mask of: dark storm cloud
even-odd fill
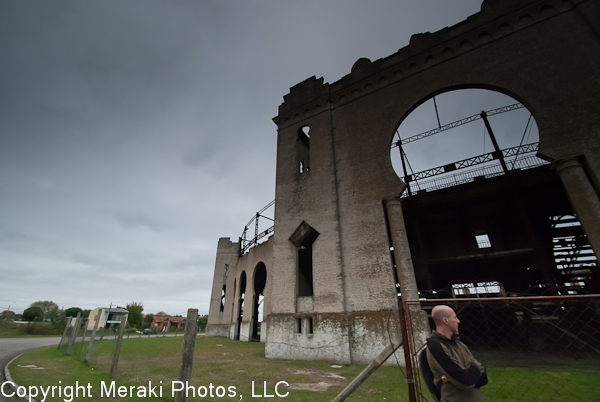
[[[208,310],[216,245],[219,237],[237,238],[252,215],[274,198],[276,127],[271,120],[290,87],[315,74],[332,83],[349,73],[357,58],[383,58],[407,45],[413,32],[434,31],[458,22],[479,10],[480,0],[442,1],[264,1],[30,1],[0,0],[0,295],[20,302],[11,308],[21,311],[36,300],[53,300],[65,308],[75,305],[92,308],[113,302],[122,306],[133,300],[144,302],[146,312],[166,311],[183,315],[188,306]]]

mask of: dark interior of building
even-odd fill
[[[559,177],[549,163],[535,168],[524,170],[516,169],[495,177],[477,177],[471,182],[433,191],[420,191],[402,199],[404,216],[421,297],[435,298],[533,294],[543,295],[600,293],[600,278],[597,261],[568,200]]]

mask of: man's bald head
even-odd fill
[[[433,308],[432,313],[432,318],[436,327],[439,327],[445,324],[443,318],[447,318],[451,317],[454,313],[454,311],[451,307],[444,305],[438,305]]]

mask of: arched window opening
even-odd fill
[[[310,134],[309,136],[310,126],[303,126],[298,129],[297,136],[296,147],[299,164],[299,170],[301,174],[310,171]]]
[[[235,339],[240,341],[241,322],[242,324],[243,315],[244,303],[246,287],[246,273],[247,272],[243,271],[240,278],[239,290],[238,309],[238,313],[236,329],[236,335]]]
[[[264,293],[267,277],[266,265],[262,262],[261,262],[257,264],[255,271],[253,283],[254,285],[254,300],[252,320],[252,341],[256,342],[260,342],[261,332],[261,325],[263,316],[264,298]]]
[[[233,292],[234,292],[233,296],[231,299],[231,309],[230,324],[234,322],[233,317],[234,319],[235,303],[235,294],[237,287],[237,278],[234,278]]]
[[[300,225],[292,235],[289,240],[293,243],[297,250],[297,288],[299,297],[308,296],[313,296],[314,292],[313,281],[312,245],[319,235],[319,233],[304,221]]]
[[[226,294],[226,285],[223,285],[221,299],[220,310],[221,314],[224,310]]]
[[[419,104],[400,124],[392,142],[391,156],[394,169],[407,185],[402,206],[419,292],[428,297],[478,297],[519,294],[559,295],[597,292],[600,274],[597,260],[575,215],[559,176],[547,161],[537,157],[540,135],[533,115],[522,103],[504,94],[490,90],[468,89],[440,93]],[[571,223],[568,229],[554,226],[556,222]]]
[[[539,135],[537,125],[531,113],[520,103],[511,97],[495,91],[479,89],[466,89],[446,92],[429,99],[416,108],[402,122],[394,136],[391,152],[392,163],[395,171],[407,183],[407,188],[403,196],[410,196],[420,192],[432,191],[506,174],[507,171],[534,168],[548,163],[536,157],[539,146]]]

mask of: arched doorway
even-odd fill
[[[238,310],[236,326],[236,331],[235,340],[240,340],[240,335],[241,327],[243,316],[244,303],[246,288],[246,272],[242,271],[240,278],[239,289],[238,296],[239,294],[238,303]]]
[[[262,313],[264,305],[264,293],[267,277],[266,265],[262,262],[259,262],[256,267],[254,273],[253,285],[254,285],[253,305],[252,322],[252,332],[251,341],[256,342],[260,342],[260,333],[262,318]]]

